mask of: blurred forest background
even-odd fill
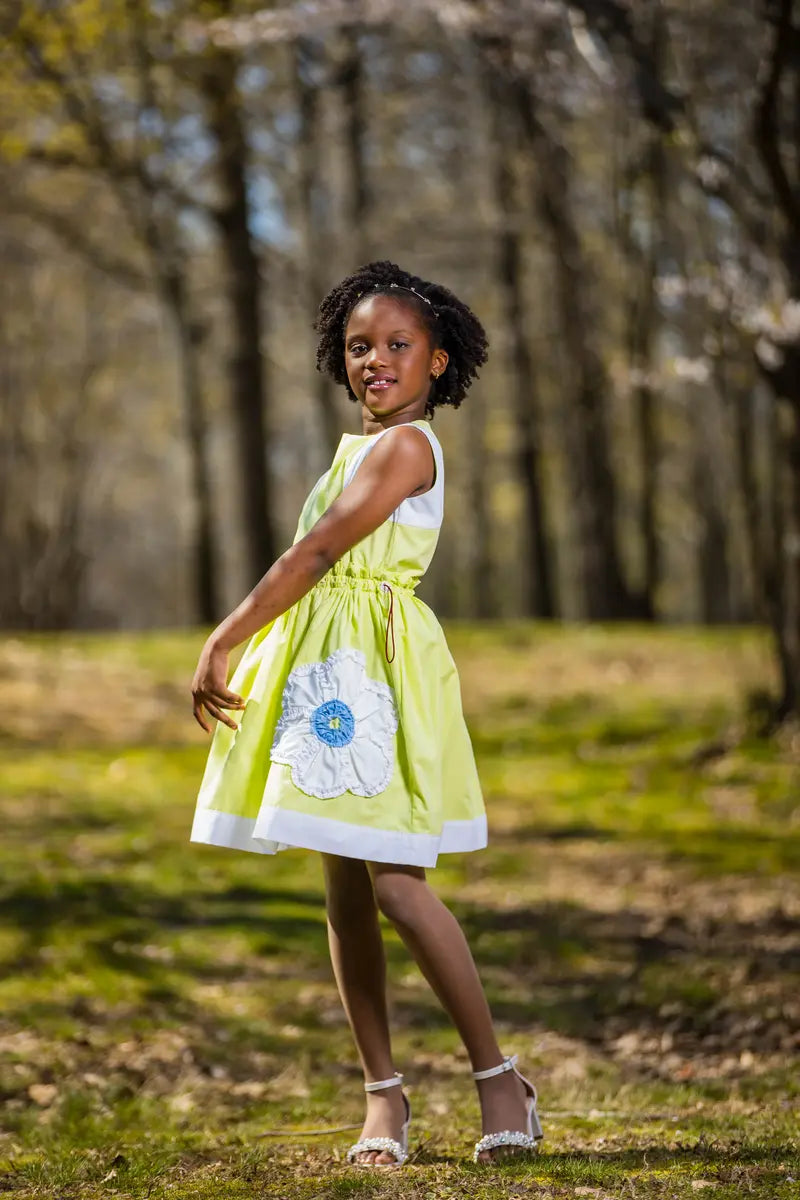
[[[0,1190],[26,1200],[235,1200],[364,1196],[597,1197],[797,1200],[800,974],[800,0],[13,0],[0,8],[0,672],[7,703],[0,727]],[[461,410],[435,413],[447,469],[443,538],[420,593],[444,619],[490,818],[490,845],[480,855],[442,856],[435,880],[474,947],[501,1040],[541,1088],[546,1143],[536,1160],[477,1170],[467,1158],[481,1125],[461,1042],[393,927],[385,928],[395,1050],[415,1097],[410,1168],[379,1181],[345,1176],[344,1151],[361,1120],[362,1080],[331,970],[319,856],[232,854],[186,842],[208,742],[190,716],[189,681],[206,628],[236,604],[292,540],[301,504],[345,431],[360,432],[360,410],[316,371],[313,322],[325,291],[362,262],[387,258],[457,291],[488,327],[491,357]]]
[[[0,624],[7,629],[149,628],[212,622],[233,606],[291,540],[301,503],[344,431],[361,429],[358,409],[315,371],[314,315],[325,290],[360,263],[382,257],[450,286],[473,307],[490,331],[491,358],[463,409],[435,415],[447,462],[447,517],[438,553],[421,593],[444,616],[769,624],[780,670],[779,716],[800,705],[800,29],[792,0],[341,0],[269,5],[198,0],[17,0],[4,6],[0,68],[0,538]]]

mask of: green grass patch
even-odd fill
[[[502,623],[448,626],[487,802],[491,845],[478,855],[444,856],[429,878],[458,916],[473,949],[504,1047],[536,1079],[546,1137],[538,1158],[485,1168],[469,1161],[480,1127],[477,1100],[459,1038],[393,929],[384,922],[395,1055],[412,1101],[411,1157],[404,1170],[377,1174],[343,1164],[363,1114],[360,1072],[329,964],[322,878],[318,856],[298,850],[266,858],[189,844],[188,834],[208,741],[191,719],[188,691],[201,633],[13,637],[0,642],[0,678],[15,701],[0,737],[0,1101],[0,1190],[19,1197],[215,1200],[219,1198],[474,1197],[770,1198],[797,1197],[800,1184],[797,1129],[800,1106],[800,734],[795,728],[764,742],[751,729],[745,698],[774,683],[767,639],[754,631],[535,626]]]

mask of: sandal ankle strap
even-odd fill
[[[394,1076],[388,1079],[364,1084],[364,1091],[371,1092],[381,1090],[395,1086],[401,1085],[403,1080],[403,1076],[400,1072],[395,1072]]]
[[[516,1063],[519,1056],[515,1054],[511,1056],[505,1056],[502,1064],[498,1066],[477,1072],[473,1071],[472,1075],[474,1079],[479,1080],[486,1079],[514,1069]]]

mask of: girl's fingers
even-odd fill
[[[217,720],[225,724],[234,730],[238,730],[237,724],[222,711],[218,706],[213,703],[206,696],[202,702],[207,711]]]
[[[199,701],[195,700],[193,707],[193,714],[195,719],[207,733],[211,732],[210,728],[203,719],[202,714],[202,708]]]
[[[224,689],[210,691],[207,693],[216,704],[229,708],[239,708],[244,707],[244,700],[239,696]]]

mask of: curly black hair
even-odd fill
[[[446,405],[458,408],[479,369],[486,361],[488,340],[482,324],[469,308],[444,286],[424,280],[407,272],[390,260],[369,262],[347,277],[329,292],[320,305],[314,328],[318,333],[317,368],[345,387],[351,399],[356,400],[347,377],[344,348],[346,326],[353,308],[366,293],[388,294],[409,304],[425,325],[433,345],[443,348],[450,356],[445,371],[432,383],[426,406],[426,415],[432,417],[437,406]]]

